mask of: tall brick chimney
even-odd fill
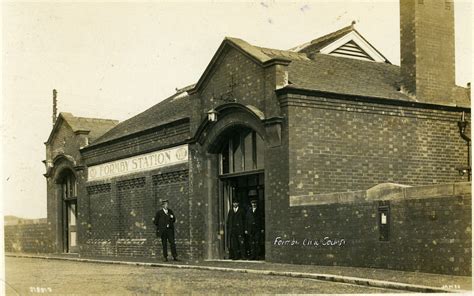
[[[455,55],[454,22],[454,6],[452,0],[400,0],[400,25],[401,59],[402,90],[416,97],[417,101],[436,104],[453,105],[452,95],[455,84]]]

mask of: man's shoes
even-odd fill
[[[169,262],[168,261],[167,257],[164,257],[163,261],[165,262]]]
[[[174,261],[180,261],[178,258],[174,257],[173,260]]]

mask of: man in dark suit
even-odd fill
[[[172,210],[168,208],[168,200],[162,200],[162,209],[157,211],[154,219],[154,223],[157,228],[157,236],[161,238],[163,253],[164,261],[168,261],[167,243],[170,242],[172,256],[174,261],[178,261],[175,240],[174,229],[174,225],[176,218]]]
[[[227,230],[230,244],[229,249],[229,257],[234,260],[238,260],[246,256],[244,240],[244,232],[245,224],[244,226],[245,218],[245,211],[239,206],[239,202],[237,200],[233,200],[233,206],[228,213],[227,226]]]
[[[261,248],[260,243],[263,235],[264,229],[263,227],[264,223],[263,219],[263,215],[260,209],[257,205],[257,199],[251,199],[251,206],[248,210],[246,214],[245,226],[245,232],[248,236],[250,247],[250,259],[255,260],[260,259],[261,253]]]

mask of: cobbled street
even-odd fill
[[[89,294],[135,295],[154,294],[216,294],[291,293],[395,293],[401,291],[314,280],[231,272],[206,271],[187,269],[136,266],[115,264],[104,264],[28,258],[18,258],[6,257],[6,291],[8,295],[47,294],[51,295],[58,294],[78,294],[82,295]]]

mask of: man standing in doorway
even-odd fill
[[[228,214],[227,225],[227,231],[229,234],[229,241],[230,245],[229,250],[229,258],[234,260],[238,260],[246,257],[244,239],[244,232],[245,224],[244,226],[245,217],[245,213],[243,209],[239,206],[239,202],[236,200],[234,200],[232,210],[231,208]]]
[[[157,237],[161,238],[163,253],[164,261],[168,261],[167,243],[169,242],[171,247],[171,253],[174,261],[178,261],[175,240],[174,229],[174,225],[176,218],[172,210],[168,208],[168,200],[162,200],[162,209],[157,211],[154,219],[154,223],[157,228]]]
[[[255,260],[260,259],[261,253],[261,248],[260,244],[263,234],[263,217],[262,213],[257,205],[257,201],[256,196],[251,196],[251,206],[248,210],[246,216],[246,222],[245,233],[248,235],[250,247],[250,259]]]

